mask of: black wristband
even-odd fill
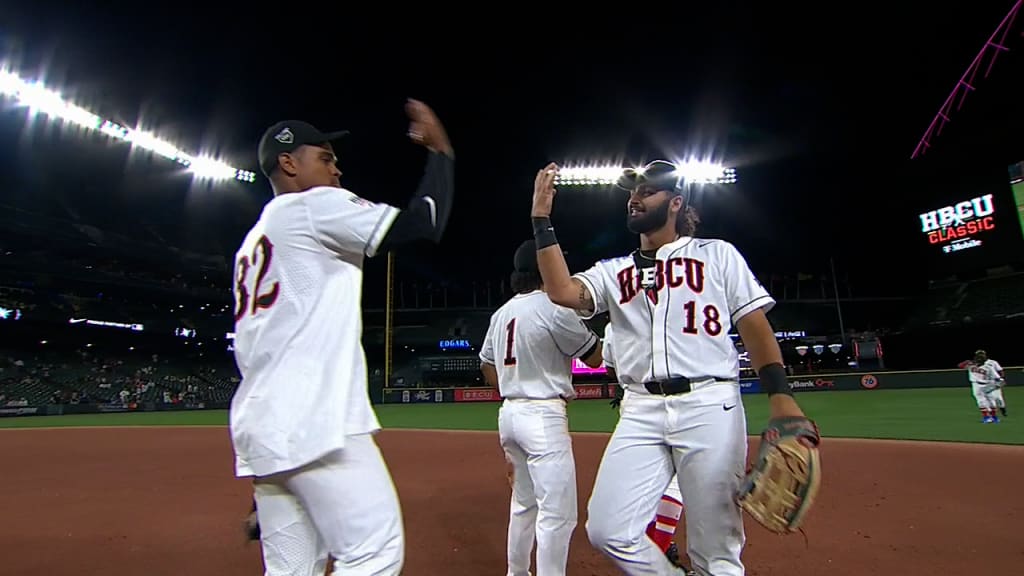
[[[766,390],[769,396],[780,394],[793,395],[791,387],[789,386],[784,367],[778,363],[772,363],[762,367],[758,372],[758,375],[762,388]]]
[[[558,243],[549,217],[534,217],[532,218],[536,250],[540,250]]]

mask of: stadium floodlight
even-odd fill
[[[699,161],[691,160],[678,165],[677,170],[683,177],[685,181],[698,184],[727,184],[736,182],[735,169],[725,167],[720,164],[708,161]]]
[[[623,172],[623,168],[619,166],[595,166],[591,167],[567,167],[559,169],[555,179],[555,184],[566,185],[593,185],[612,184],[616,182]]]
[[[589,166],[560,168],[555,179],[555,185],[570,186],[608,185],[616,183],[627,166],[602,165],[602,166]],[[725,167],[720,164],[708,161],[702,161],[690,160],[676,164],[676,172],[683,177],[684,181],[693,184],[733,184],[737,182],[736,172],[734,168]],[[641,172],[641,167],[633,169]]]
[[[255,172],[238,169],[216,159],[191,155],[150,133],[125,127],[97,115],[62,98],[58,92],[47,88],[40,82],[26,80],[6,69],[0,68],[0,96],[12,97],[21,105],[27,107],[31,114],[41,114],[88,129],[95,130],[112,138],[130,143],[134,147],[140,148],[177,162],[198,178],[207,179],[231,179],[250,183],[255,181]]]

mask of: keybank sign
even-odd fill
[[[975,234],[995,229],[993,194],[988,194],[928,212],[919,215],[922,232],[928,235],[929,244],[939,244],[949,242],[959,243],[960,239],[965,239]],[[943,250],[948,253],[952,251],[947,247]],[[974,245],[980,245],[979,241]]]

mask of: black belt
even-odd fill
[[[560,400],[564,402],[568,402],[568,399],[563,395],[558,395],[560,396],[546,398],[521,396],[501,397],[502,400],[510,400],[537,401]]]
[[[690,379],[686,377],[676,377],[665,380],[655,381],[648,381],[643,384],[647,391],[652,394],[663,395],[673,395],[687,393],[692,390],[692,382],[703,382],[709,380],[714,380],[718,382],[728,381],[710,376]]]

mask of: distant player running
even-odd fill
[[[985,350],[976,350],[973,360],[962,361],[958,366],[967,369],[973,392],[977,405],[982,414],[982,423],[998,423],[999,419],[996,413],[997,408],[1005,418],[1007,414],[1005,401],[1002,390],[1005,385],[1005,378],[1003,370],[999,363],[994,360],[988,358]]]

